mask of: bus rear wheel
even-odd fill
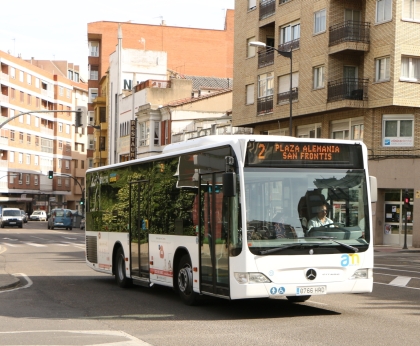
[[[310,298],[312,296],[308,295],[306,296],[287,296],[288,301],[292,303],[297,303],[304,302]]]
[[[127,288],[131,286],[131,279],[129,279],[126,275],[126,263],[123,249],[120,246],[117,251],[115,257],[115,262],[114,260],[116,270],[115,273],[115,278],[118,286],[123,288]]]
[[[188,305],[193,305],[197,302],[198,294],[193,291],[193,275],[191,261],[189,255],[185,254],[181,258],[178,265],[177,276],[177,289],[180,296],[183,302]]]

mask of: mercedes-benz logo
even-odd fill
[[[313,269],[309,269],[308,271],[307,269],[306,275],[307,279],[312,281],[313,280],[316,278],[317,274],[315,270]]]

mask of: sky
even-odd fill
[[[15,56],[20,55],[24,60],[33,57],[40,60],[66,60],[79,66],[83,75],[87,75],[87,58],[88,54],[87,33],[87,23],[99,21],[117,21],[159,25],[164,20],[168,26],[175,26],[224,30],[225,15],[226,9],[234,9],[234,0],[98,0],[73,0],[69,2],[54,0],[0,0],[0,50]]]

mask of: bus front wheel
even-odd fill
[[[310,298],[312,296],[308,295],[306,296],[287,296],[288,301],[292,303],[297,303],[304,302]]]
[[[115,257],[115,262],[114,262],[116,266],[115,278],[117,283],[119,287],[126,288],[130,287],[131,283],[131,279],[129,279],[126,275],[126,263],[123,249],[120,246],[117,251]]]
[[[186,254],[181,257],[178,267],[177,276],[177,289],[181,298],[185,304],[190,305],[194,305],[197,300],[198,294],[193,291],[193,274],[191,262],[189,255]]]

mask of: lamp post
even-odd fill
[[[254,42],[249,42],[249,46],[257,47],[262,48],[269,48],[274,50],[284,57],[290,58],[290,79],[289,98],[290,111],[289,118],[289,136],[292,136],[292,50],[290,47],[290,51],[281,51],[262,42],[256,41],[252,41]]]

